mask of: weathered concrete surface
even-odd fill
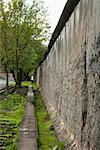
[[[53,119],[56,131],[60,140],[66,140],[66,149],[71,150],[100,150],[100,0],[81,0],[77,6],[71,16],[69,20],[64,27],[59,36],[55,42],[50,52],[45,60],[38,69],[37,74],[37,82],[41,87],[41,92],[47,107],[52,119]]]
[[[34,99],[34,95],[32,89],[32,88],[30,85],[28,92],[27,97],[28,95],[28,100],[27,104],[24,118],[22,123],[20,127],[20,133],[19,146],[19,150],[37,150],[37,130],[35,116],[35,112],[33,103],[32,103]]]
[[[29,102],[33,103],[34,101],[34,94],[32,89],[32,85],[30,85],[28,91],[27,95],[28,99]]]

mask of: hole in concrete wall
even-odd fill
[[[85,127],[87,115],[87,110],[84,110],[84,112],[82,112],[82,118],[83,122],[82,129],[82,131],[84,127]]]
[[[98,53],[98,57],[100,57],[100,50]]]
[[[88,150],[90,150],[90,144],[89,140],[87,144],[88,146]]]
[[[95,73],[93,73],[93,77],[95,77]]]
[[[100,32],[96,42],[96,48],[98,49],[100,46]]]

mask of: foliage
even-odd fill
[[[25,87],[29,87],[27,86],[31,85],[30,81],[22,81],[21,86]]]
[[[50,119],[48,114],[41,100],[41,97],[38,95],[36,95],[35,98],[35,102],[36,114],[38,127],[39,137],[38,141],[39,147],[39,149],[44,150],[50,150],[56,145],[57,145],[58,142],[55,134],[54,130],[50,130],[50,127],[53,125],[51,120]]]
[[[39,89],[38,85],[34,82],[33,81],[32,86],[34,91],[37,91]]]
[[[24,108],[26,104],[26,99],[27,101],[26,97],[21,96],[17,94],[12,94],[14,95],[8,95],[8,98],[4,100],[1,100],[0,103],[0,135],[1,133],[0,138],[1,141],[2,139],[3,145],[4,147],[9,150],[14,150],[12,149],[16,150],[17,149],[17,145],[16,142],[18,137],[19,131],[18,133],[19,129],[19,126],[22,120],[24,113]],[[2,146],[1,144],[0,147]]]
[[[32,85],[33,90],[36,91],[37,91],[39,87],[38,87],[36,83],[34,81],[33,83],[29,81],[23,81],[21,85],[24,87],[26,87],[30,85]]]
[[[27,5],[25,0],[11,0],[6,6],[3,0],[1,0],[0,3],[0,30],[0,45],[1,63],[2,65],[6,65],[6,69],[5,70],[9,69],[9,70],[13,75],[14,78],[17,85],[20,85],[23,78],[28,76],[28,75],[33,73],[35,70],[46,49],[43,43],[48,37],[48,31],[49,27],[46,15],[46,12],[41,1],[37,0],[33,0],[31,6]]]

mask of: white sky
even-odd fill
[[[48,8],[49,21],[50,23],[51,28],[51,32],[53,32],[56,26],[61,15],[61,14],[66,2],[68,1],[66,0],[42,0],[46,3],[45,4]],[[3,0],[7,2],[8,1],[10,0]],[[29,1],[30,4],[31,0],[30,0],[26,0]]]
[[[46,5],[47,7],[48,5],[48,11],[51,28],[52,33],[53,32],[57,24],[62,12],[65,5],[67,1],[68,0],[44,0],[44,1]]]

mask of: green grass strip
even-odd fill
[[[52,121],[51,121],[47,112],[47,111],[44,106],[41,98],[40,95],[36,95],[35,98],[35,105],[36,113],[37,121],[39,136],[38,142],[39,146],[39,150],[52,150],[58,143],[57,138],[54,131]]]

